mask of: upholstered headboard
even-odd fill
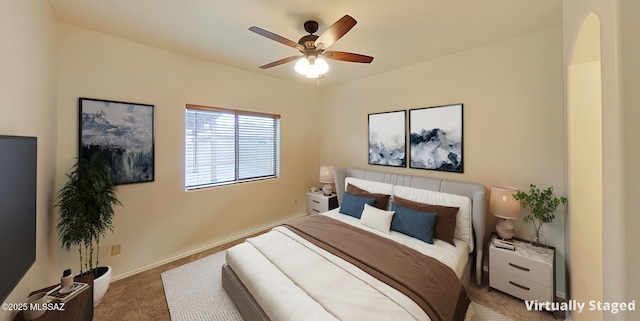
[[[426,177],[399,174],[358,169],[346,168],[348,169],[335,169],[334,174],[337,195],[340,204],[342,204],[343,196],[345,189],[344,183],[346,177],[351,177],[385,183],[429,190],[446,193],[466,196],[470,198],[472,203],[472,221],[475,240],[476,245],[474,250],[475,256],[476,284],[481,285],[483,261],[483,256],[485,223],[485,219],[487,207],[486,202],[486,188],[482,184]]]

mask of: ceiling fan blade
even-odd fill
[[[284,58],[270,63],[263,65],[258,68],[265,69],[273,67],[287,63],[298,59],[302,57],[303,56],[292,56],[290,57]]]
[[[316,47],[320,49],[326,49],[347,33],[350,29],[354,27],[357,22],[355,19],[348,15],[345,15],[321,34],[315,42]]]
[[[374,57],[353,53],[338,51],[325,51],[323,54],[324,57],[329,59],[336,60],[352,62],[365,63],[370,63],[373,61]]]
[[[270,39],[276,41],[285,45],[299,50],[303,50],[304,48],[299,44],[293,41],[266,30],[263,29],[256,26],[253,26],[248,29],[251,31],[258,34]]]

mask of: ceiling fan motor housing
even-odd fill
[[[315,21],[313,21],[309,20],[311,21],[306,21],[304,24],[304,30],[311,34],[315,33],[318,29],[318,23]]]
[[[300,39],[298,43],[303,46],[306,50],[310,50],[315,49],[315,42],[318,37],[319,36],[315,35],[309,34],[311,35],[306,35],[301,38]]]

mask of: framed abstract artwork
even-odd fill
[[[87,157],[95,152],[99,153],[99,158],[108,163],[110,170],[110,175],[116,185],[154,181],[154,106],[150,105],[85,98],[79,98],[79,157]]]
[[[410,142],[410,168],[444,171],[450,172],[463,173],[463,104],[449,105],[425,108],[413,109],[409,110]]]
[[[406,110],[398,111],[368,114],[369,140],[368,164],[401,167],[406,167]]]

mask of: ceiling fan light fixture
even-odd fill
[[[306,78],[310,78],[313,79],[319,78],[320,76],[315,70],[311,69],[306,73]]]
[[[324,74],[329,70],[329,66],[328,64],[323,58],[319,57],[315,59],[314,64],[316,67],[318,74]]]
[[[305,57],[301,57],[295,65],[295,69],[299,74],[306,75],[310,65],[309,60]]]
[[[304,58],[299,59],[295,66],[295,69],[298,73],[306,76],[306,78],[318,78],[324,74],[328,71],[329,67],[328,63],[322,58],[317,57],[313,56],[303,57]]]

